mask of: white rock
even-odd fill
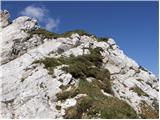
[[[88,78],[85,79],[89,82],[91,82],[96,79],[92,77],[88,77]]]
[[[107,42],[109,45],[113,45],[116,44],[114,40],[115,39],[109,38]]]
[[[108,69],[111,74],[118,73],[120,72],[121,68],[116,66],[112,64],[105,64],[104,68]]]
[[[77,56],[81,55],[88,54],[90,53],[88,49],[84,49],[80,47],[75,47],[77,48],[72,48],[67,51],[65,51],[62,55],[69,57],[71,55]]]
[[[103,94],[103,95],[111,97],[114,97],[112,95],[105,92],[103,91],[105,90],[101,90],[101,91]]]
[[[94,41],[94,46],[96,47],[100,47],[104,49],[105,50],[109,47],[109,46],[110,45],[105,42],[100,42]]]
[[[68,99],[63,103],[60,105],[63,106],[64,109],[71,107],[76,105],[77,102],[76,99],[73,98],[69,99]]]

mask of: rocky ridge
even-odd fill
[[[11,22],[8,21],[9,13],[6,11],[1,11],[1,34],[2,36],[0,42],[1,48],[0,52],[1,56],[1,64],[0,69],[2,72],[0,86],[1,84],[0,101],[1,105],[0,112],[0,117],[3,118],[158,118],[159,105],[158,92],[159,94],[158,78],[152,73],[136,63],[135,61],[125,55],[112,38],[98,38],[85,32],[80,30],[68,32],[61,34],[51,33],[39,27],[35,19],[23,16],[17,18]],[[97,106],[105,106],[104,108],[100,108]]]

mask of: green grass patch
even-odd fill
[[[88,95],[85,97],[80,98],[77,102],[76,106],[72,107],[67,109],[64,118],[71,118],[69,119],[76,118],[78,119],[83,118],[96,118],[115,119],[122,119],[133,118],[137,118],[136,112],[133,110],[131,106],[130,106],[125,102],[118,99],[119,98],[105,96],[102,94],[101,89],[97,83],[96,81],[89,83],[88,81],[81,79],[80,81],[77,89],[79,89],[79,93],[86,94]],[[74,115],[72,114],[70,113],[74,113]],[[86,114],[85,115],[85,116],[82,115]]]

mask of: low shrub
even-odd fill
[[[102,80],[107,81],[105,80],[110,80],[110,73],[108,69],[99,69],[96,75],[96,79]]]
[[[70,94],[70,91],[63,91],[61,92],[56,94],[57,99],[60,100],[64,100],[68,98]]]
[[[44,67],[47,68],[53,67],[53,68],[57,66],[62,64],[60,60],[59,59],[46,57],[46,58],[41,60],[37,60],[33,62],[34,64],[38,63],[42,63],[46,66]]]
[[[93,100],[91,97],[87,96],[82,98],[78,101],[76,108],[77,106],[77,109],[78,113],[82,113],[87,111],[87,109],[88,109],[92,106]]]
[[[31,31],[29,32],[31,36],[35,34],[42,35],[42,38],[46,38],[50,39],[55,38],[56,39],[59,35],[56,33],[50,32],[44,29],[40,28],[37,29],[33,30],[35,31]]]
[[[98,88],[105,90],[103,91],[110,94],[114,94],[113,93],[111,86],[111,81],[109,79],[104,81],[98,80],[97,79],[96,84],[100,87]]]
[[[57,105],[56,104],[56,109],[59,110],[61,110],[61,106]]]
[[[73,74],[71,75],[75,78],[83,78],[85,76],[85,72],[84,74],[86,68],[84,64],[82,63],[76,64],[78,63],[73,63],[75,64],[72,64],[68,67],[64,67],[63,70],[71,74]]]
[[[66,99],[75,97],[79,92],[79,90],[75,88],[72,88],[72,89],[68,91],[64,90],[63,91],[56,94],[57,99],[63,101],[61,100],[66,100]]]
[[[76,108],[77,107],[71,107],[67,109],[66,112],[66,113],[63,117],[66,119],[77,119],[78,117],[78,112]]]

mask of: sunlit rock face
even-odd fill
[[[10,16],[8,11],[6,10],[2,11],[0,11],[0,27],[4,28],[5,27],[9,24],[9,18]]]
[[[77,31],[67,32],[64,34],[57,34],[51,33],[38,27],[36,20],[25,16],[18,17],[10,23],[8,22],[9,14],[6,10],[1,12],[1,41],[0,39],[1,49],[0,53],[1,55],[1,64],[0,69],[2,73],[0,80],[1,91],[0,94],[0,101],[1,105],[0,110],[0,117],[3,118],[77,118],[152,118],[158,118],[159,105],[158,92],[159,94],[158,78],[149,71],[138,65],[135,61],[128,57],[123,52],[112,38],[98,38],[83,31]]]

